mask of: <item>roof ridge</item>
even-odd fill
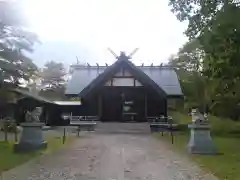
[[[114,64],[112,64],[108,66],[104,65],[106,66],[102,65],[92,65],[94,66],[90,65],[70,65],[70,68],[76,69],[80,69],[95,68],[106,68],[112,65]],[[130,61],[135,67],[142,68],[161,68],[168,69],[166,68],[172,69],[176,68],[175,67],[168,65],[161,65],[163,66],[157,65],[152,65],[154,66],[148,65],[143,65],[145,66],[140,65],[136,65],[132,62]]]

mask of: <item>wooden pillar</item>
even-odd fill
[[[120,121],[124,121],[124,108],[125,96],[123,92],[120,94],[121,98],[121,117]]]
[[[167,116],[168,115],[167,110],[168,112],[168,107],[167,98],[165,98],[164,101],[164,116]]]
[[[147,94],[145,92],[145,104],[144,102],[145,108],[145,120],[147,120],[148,115],[147,108],[148,110],[147,103]]]
[[[45,104],[46,105],[42,106],[42,113],[40,117],[40,122],[45,122],[43,123],[47,124],[46,113],[47,115],[46,111],[47,107],[45,107],[49,105]]]
[[[49,108],[44,107],[44,112],[45,124],[49,124],[50,123],[49,120]]]
[[[98,118],[101,119],[102,115],[102,97],[100,93],[98,96]]]

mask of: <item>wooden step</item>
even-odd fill
[[[105,123],[103,122],[99,122],[96,127],[95,131],[101,133],[138,133],[143,134],[150,133],[150,127],[149,123],[125,123],[109,122]]]

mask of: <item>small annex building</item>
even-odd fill
[[[174,106],[176,99],[183,99],[183,93],[176,72],[172,67],[166,66],[135,66],[123,52],[121,52],[120,56],[117,57],[117,61],[110,66],[94,66],[72,65],[72,74],[70,79],[67,84],[65,95],[69,97],[79,97],[82,103],[79,107],[79,111],[73,115],[80,116],[97,116],[100,121],[107,122],[111,121],[124,122],[129,121],[146,122],[148,117],[154,117],[163,115],[167,117],[167,111],[169,106]]]
[[[32,93],[26,90],[20,89],[12,89],[11,91],[15,93],[17,95],[15,101],[11,106],[14,118],[18,124],[25,122],[25,115],[26,111],[31,111],[37,107],[42,107],[43,109],[42,113],[40,117],[40,121],[48,125],[54,126],[67,125],[70,123],[68,120],[64,120],[62,116],[65,114],[75,113],[78,112],[80,105],[81,107],[81,102],[79,101],[53,101],[39,95],[35,93]]]

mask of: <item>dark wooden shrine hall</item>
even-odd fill
[[[72,66],[72,76],[67,85],[65,94],[70,97],[80,97],[82,105],[79,108],[78,116],[98,116],[99,120],[106,122],[107,121],[113,121],[124,122],[131,121],[142,122],[147,121],[147,117],[160,116],[162,115],[167,116],[167,110],[169,106],[174,106],[177,99],[181,99],[183,95],[177,75],[174,69],[170,67],[160,66],[135,66],[124,53],[121,53],[114,64],[110,66],[86,66],[76,65]]]

